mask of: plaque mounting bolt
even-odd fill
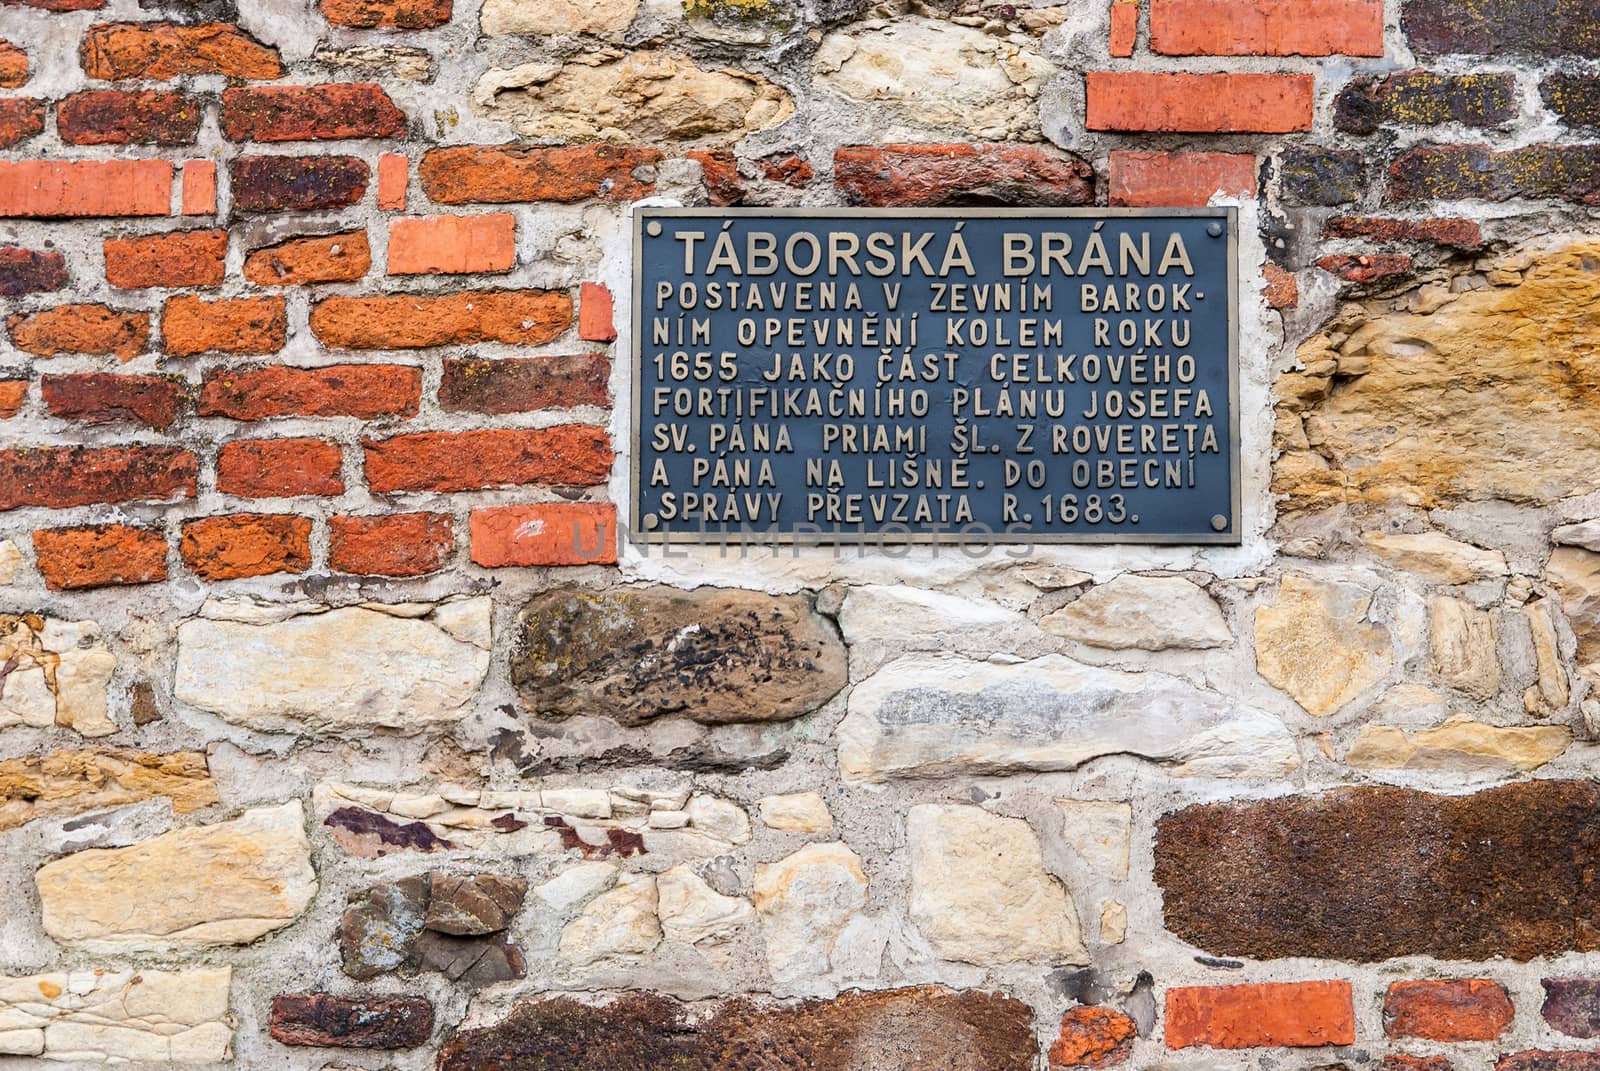
[[[657,515],[653,513],[649,513],[644,515],[641,519],[643,526],[647,530],[653,530],[659,526],[659,519]]]
[[[646,226],[646,231],[649,236],[654,237],[660,236],[662,232],[662,225],[656,221],[650,221]]]
[[[1218,514],[1211,517],[1211,525],[1214,530],[1220,532],[1225,531],[1228,526],[1228,519],[1225,515]]]
[[[1215,238],[1222,236],[1224,229],[1221,223],[1217,222],[1213,222],[1208,226],[1207,231],[1209,235]]]

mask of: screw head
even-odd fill
[[[1214,530],[1220,532],[1225,531],[1228,527],[1229,521],[1225,515],[1218,514],[1211,517],[1211,525]]]
[[[661,224],[657,221],[652,220],[646,224],[646,231],[649,236],[653,237],[657,237],[661,235],[663,229]]]
[[[647,513],[641,518],[641,522],[645,530],[653,530],[657,528],[660,522],[658,515],[651,513]]]
[[[1207,228],[1207,232],[1212,238],[1221,237],[1224,232],[1223,225],[1219,222],[1213,222]]]

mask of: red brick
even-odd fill
[[[604,428],[582,425],[564,425],[545,429],[415,433],[365,443],[367,480],[372,491],[379,494],[403,491],[429,491],[444,492],[529,484],[594,485],[606,481],[614,455]]]
[[[586,341],[611,342],[616,339],[617,333],[614,324],[614,307],[613,296],[609,288],[603,284],[592,282],[583,282],[580,289],[579,338]]]
[[[217,23],[184,26],[168,23],[116,23],[91,26],[85,34],[79,53],[84,71],[91,79],[161,81],[184,75],[214,74],[243,79],[277,79],[285,73],[276,49],[260,44],[232,25]]]
[[[285,286],[315,283],[359,280],[371,267],[370,248],[366,231],[351,231],[331,235],[294,238],[252,252],[244,263],[244,275],[250,282],[265,286]]]
[[[302,495],[339,495],[345,490],[341,474],[342,453],[337,445],[313,437],[233,441],[224,445],[217,457],[217,490],[224,494],[246,497],[288,497]]]
[[[1425,1057],[1400,1054],[1386,1056],[1378,1071],[1455,1071],[1449,1060],[1442,1056],[1433,1056]]]
[[[405,210],[409,180],[409,158],[404,154],[384,153],[379,156],[377,205],[380,210],[391,211]]]
[[[12,379],[8,380],[0,380],[0,419],[11,419],[18,414],[26,401],[28,381],[24,379]]]
[[[536,345],[551,341],[565,331],[573,319],[571,295],[561,291],[527,290],[473,291],[439,295],[389,295],[365,297],[330,297],[314,305],[309,324],[316,337],[329,347],[353,349],[423,348],[436,346],[490,342]]]
[[[43,132],[45,121],[46,106],[44,101],[30,98],[0,98],[0,148],[11,148]]]
[[[477,564],[489,568],[613,564],[617,561],[616,508],[611,503],[545,503],[474,509],[470,516],[471,559]]]
[[[95,373],[44,376],[41,381],[41,396],[52,415],[94,424],[128,421],[158,430],[166,430],[177,420],[185,394],[185,383],[180,377],[153,375],[130,375]]]
[[[1304,982],[1170,988],[1166,996],[1165,1037],[1168,1048],[1179,1049],[1197,1046],[1226,1049],[1261,1047],[1311,1047],[1352,1044],[1356,1040],[1351,984],[1343,981],[1312,981]]]
[[[468,273],[509,271],[515,264],[515,217],[508,213],[492,213],[478,216],[443,215],[391,219],[389,226],[388,253],[388,274]]]
[[[192,160],[183,162],[181,170],[181,214],[187,216],[216,214],[216,188],[217,172],[215,162],[207,160]]]
[[[168,215],[171,206],[172,166],[167,160],[138,160],[72,161],[29,160],[0,162],[0,217],[67,218]]]
[[[1397,981],[1389,986],[1384,1002],[1383,1017],[1385,1033],[1392,1038],[1419,1038],[1443,1042],[1489,1041],[1499,1037],[1510,1025],[1514,1015],[1512,1003],[1503,987],[1496,982],[1481,979]]]
[[[1147,152],[1113,151],[1109,158],[1110,204],[1114,206],[1143,207],[1203,207],[1219,192],[1227,196],[1255,197],[1257,191],[1257,159],[1252,155],[1198,152]]]
[[[759,162],[762,167],[764,176],[769,180],[782,183],[793,188],[803,188],[809,184],[814,176],[813,168],[805,158],[795,153],[780,153],[763,158]]]
[[[382,89],[373,83],[332,83],[306,86],[274,86],[227,89],[223,93],[220,123],[224,136],[233,141],[271,142],[399,137],[405,133],[405,116]]]
[[[443,568],[454,548],[453,520],[446,514],[420,512],[379,516],[334,516],[329,521],[329,565],[333,571],[352,574],[400,577],[425,575]]]
[[[30,73],[28,56],[25,50],[4,39],[0,39],[0,88],[19,88],[27,82]]]
[[[1093,169],[1082,159],[1051,147],[960,143],[937,145],[901,144],[878,146],[843,146],[836,151],[834,161],[835,183],[852,204],[911,207],[960,205],[1068,206],[1094,203]]]
[[[1132,56],[1137,42],[1138,27],[1140,10],[1138,0],[1112,0],[1110,15],[1109,51],[1111,56],[1119,58],[1128,58]]]
[[[213,369],[206,374],[199,399],[199,415],[227,417],[238,420],[258,420],[284,416],[349,416],[363,419],[415,415],[419,407],[422,378],[419,368],[397,365],[344,364],[310,368],[275,366]]]
[[[1317,266],[1350,282],[1359,283],[1373,283],[1396,277],[1408,276],[1412,269],[1412,262],[1409,256],[1380,254],[1376,255],[1336,255],[1323,257],[1317,261]]]
[[[1168,55],[1224,55],[1321,56],[1339,54],[1376,57],[1384,54],[1383,25],[1383,0],[1151,0],[1150,35],[1152,52]]]
[[[709,204],[716,207],[735,206],[743,203],[745,191],[738,169],[737,156],[730,150],[697,150],[686,153],[687,157],[700,163],[702,170],[702,182],[707,192]]]
[[[4,0],[9,7],[19,5],[44,11],[57,12],[99,9],[105,7],[107,0]]]
[[[1101,1007],[1081,1006],[1069,1010],[1062,1018],[1059,1036],[1048,1051],[1051,1071],[1072,1068],[1104,1069],[1119,1066],[1128,1060],[1138,1029],[1133,1020],[1121,1012]]]
[[[60,252],[31,250],[13,246],[0,246],[0,296],[14,297],[30,293],[54,291],[64,288],[68,282],[64,256]]]
[[[321,10],[329,22],[335,25],[359,28],[426,29],[439,26],[449,21],[452,11],[452,0],[321,0]]]
[[[1299,289],[1296,275],[1268,261],[1262,269],[1266,283],[1264,295],[1270,307],[1279,310],[1297,307],[1299,302]]]
[[[175,296],[167,299],[163,307],[162,334],[164,350],[173,356],[188,356],[211,352],[250,354],[275,352],[285,345],[287,327],[284,300],[276,297],[207,300],[192,296]]]
[[[1285,133],[1312,129],[1315,78],[1310,75],[1221,73],[1201,74],[1097,71],[1087,73],[1087,129],[1098,131],[1216,133]]]
[[[198,102],[183,93],[159,90],[128,92],[113,90],[91,90],[73,94],[60,101],[57,110],[57,129],[65,143],[83,145],[120,144],[182,145],[194,142],[203,115]]]
[[[304,572],[311,563],[310,545],[311,521],[307,518],[289,515],[257,514],[238,514],[185,521],[182,525],[180,551],[188,568],[204,580],[236,579],[285,572]]]
[[[1503,1054],[1498,1057],[1494,1066],[1495,1071],[1600,1071],[1600,1051],[1544,1050],[1535,1049]]]
[[[230,163],[233,208],[243,212],[307,211],[348,206],[362,200],[371,171],[365,161],[349,156],[308,157],[271,155],[238,157]]]
[[[164,533],[158,529],[114,524],[38,530],[32,534],[37,566],[48,588],[55,590],[73,590],[111,585],[128,585],[163,581],[167,578],[166,541]]]
[[[44,357],[58,356],[63,354],[112,355],[125,362],[143,352],[149,336],[150,319],[147,313],[115,310],[99,304],[68,304],[29,314],[12,314],[6,321],[13,345],[25,352]]]
[[[228,231],[218,230],[183,231],[121,239],[106,239],[103,248],[107,280],[115,287],[123,289],[154,287],[211,287],[220,285],[224,278]]]
[[[443,204],[534,202],[543,201],[570,203],[599,198],[615,201],[633,201],[654,191],[653,168],[662,160],[662,153],[652,148],[598,144],[560,147],[528,146],[456,146],[428,150],[417,169],[423,189],[432,201]],[[650,168],[653,176],[646,180],[634,175],[639,168]]]
[[[608,381],[611,362],[599,355],[445,360],[438,398],[443,410],[502,414],[587,405],[605,407],[609,405]]]
[[[1475,221],[1462,218],[1437,218],[1417,220],[1365,217],[1333,217],[1324,224],[1323,239],[1366,239],[1383,242],[1427,242],[1470,251],[1482,248],[1483,242],[1480,225]]]
[[[153,501],[195,497],[197,462],[193,453],[179,448],[147,446],[105,447],[70,446],[0,449],[0,511],[31,505],[52,508],[146,500]]]

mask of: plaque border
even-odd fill
[[[780,546],[809,543],[821,546],[856,546],[889,540],[895,545],[980,544],[992,546],[1089,545],[1239,546],[1243,544],[1239,380],[1240,307],[1238,241],[1239,209],[1235,206],[1192,208],[1047,208],[953,207],[948,209],[835,207],[691,207],[639,206],[633,210],[629,361],[631,373],[629,515],[625,530],[630,541],[641,544]],[[637,525],[641,514],[641,471],[642,333],[638,327],[641,319],[643,230],[651,218],[822,218],[850,216],[887,219],[1054,218],[1215,218],[1227,227],[1229,311],[1228,315],[1229,355],[1230,527],[1221,533],[1163,534],[1081,533],[1032,533],[968,535],[959,529],[935,532],[898,531],[828,532],[645,531]]]

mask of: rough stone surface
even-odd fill
[[[1049,1064],[1052,1069],[1080,1068],[1101,1069],[1120,1066],[1130,1057],[1138,1026],[1131,1018],[1120,1012],[1105,1008],[1084,1006],[1070,1009],[1062,1018],[1059,1037],[1052,1043],[1049,1052]]]
[[[657,878],[659,916],[666,939],[690,944],[727,940],[756,918],[752,906],[746,899],[720,894],[686,865],[679,865]]]
[[[103,641],[98,624],[88,621],[64,621],[33,614],[0,614],[0,655],[9,669],[0,680],[0,730],[16,725],[69,728],[86,737],[104,737],[116,731],[109,713],[107,689],[116,668],[116,658]]]
[[[1480,772],[1500,774],[1532,771],[1560,756],[1568,747],[1572,733],[1564,726],[1497,726],[1473,720],[1470,716],[1458,715],[1433,728],[1412,732],[1393,726],[1365,725],[1343,759],[1351,766],[1365,769]]]
[[[1555,1030],[1567,1036],[1585,1039],[1600,1037],[1600,980],[1581,978],[1548,978],[1540,981],[1546,995],[1541,1010],[1542,1018]]]
[[[1579,667],[1593,673],[1600,662],[1600,554],[1573,547],[1557,547],[1550,556],[1546,570],[1577,641],[1577,660]]]
[[[769,970],[781,982],[806,982],[829,970],[835,940],[846,925],[867,903],[868,881],[858,856],[843,843],[811,844],[774,863],[756,865],[753,906],[760,917]]]
[[[776,596],[708,588],[686,591],[651,585],[637,585],[600,592],[554,591],[526,604],[519,621],[520,643],[512,664],[512,676],[526,708],[537,717],[564,718],[579,714],[608,716],[625,725],[639,725],[664,716],[679,715],[708,724],[795,718],[823,704],[843,687],[846,679],[846,653],[832,625],[820,617],[805,596]]]
[[[205,755],[197,752],[147,753],[128,750],[61,750],[0,761],[0,831],[15,828],[42,817],[73,814],[121,806],[157,797],[170,798],[174,812],[187,813],[218,803],[217,789],[209,774]]]
[[[568,0],[486,0],[481,10],[480,24],[485,35],[585,33],[599,35],[616,35],[629,28],[640,7],[638,0],[606,0],[600,3],[581,4]]]
[[[1164,894],[1164,922],[1175,935],[1213,955],[1261,957],[1312,956],[1367,962],[1414,954],[1469,961],[1502,956],[1514,960],[1596,948],[1596,916],[1587,885],[1600,845],[1600,785],[1571,781],[1533,781],[1462,796],[1440,796],[1399,788],[1349,788],[1312,796],[1200,805],[1168,814],[1157,823],[1155,877]]]
[[[910,917],[940,957],[983,965],[1024,961],[1089,963],[1071,898],[1059,881],[1045,870],[1039,840],[1025,821],[993,815],[975,806],[927,805],[911,808],[907,830],[911,867]]]
[[[1230,702],[1163,673],[1132,674],[1085,665],[1053,654],[1014,665],[915,655],[894,662],[851,689],[847,716],[837,728],[840,770],[847,781],[880,782],[890,778],[1072,769],[1101,755],[1129,753],[1174,765],[1180,774],[1278,778],[1297,767],[1299,759],[1290,736],[1277,718]]]
[[[1476,609],[1462,600],[1438,595],[1429,601],[1430,662],[1435,678],[1441,683],[1481,699],[1491,698],[1499,692],[1500,672],[1498,650],[1498,627],[1492,614]]]
[[[1506,575],[1507,565],[1504,554],[1498,551],[1482,549],[1450,538],[1438,532],[1413,534],[1372,531],[1362,533],[1362,542],[1377,557],[1394,568],[1415,574],[1433,583],[1449,585],[1462,585]]]
[[[229,1012],[232,969],[224,967],[177,970],[87,969],[26,976],[0,976],[0,1056],[41,1056],[47,1059],[162,1065],[217,1064],[229,1059],[233,1028]]]
[[[1329,716],[1387,676],[1393,663],[1392,642],[1386,629],[1368,619],[1373,594],[1352,584],[1322,581],[1296,574],[1283,577],[1274,603],[1255,610],[1256,670],[1270,683],[1286,692],[1313,716]]]
[[[418,997],[387,997],[347,998],[320,993],[280,995],[272,1001],[270,1031],[275,1040],[285,1045],[389,1050],[411,1048],[425,1043],[433,1032],[433,1008],[426,999]]]
[[[771,829],[787,832],[814,833],[831,832],[834,823],[826,802],[815,792],[804,792],[765,797],[757,801],[762,823]]]
[[[1046,632],[1095,647],[1157,651],[1172,649],[1209,649],[1228,645],[1233,640],[1218,605],[1203,589],[1180,577],[1150,577],[1126,573],[1103,585],[1095,586],[1072,603],[1044,618],[1039,624]]]
[[[1096,871],[1110,878],[1122,880],[1128,876],[1132,818],[1132,809],[1129,803],[1059,799],[1055,802],[1064,814],[1064,837],[1079,856]]]
[[[655,877],[641,875],[620,875],[614,888],[593,899],[574,920],[563,929],[560,940],[560,959],[575,967],[584,967],[605,959],[642,955],[651,951],[662,940],[662,929],[658,913],[658,894]]]
[[[246,943],[289,924],[306,909],[318,887],[310,861],[301,805],[292,801],[277,807],[255,809],[231,821],[176,830],[128,847],[86,850],[46,864],[34,875],[46,932],[61,944],[90,951],[153,950]]]

